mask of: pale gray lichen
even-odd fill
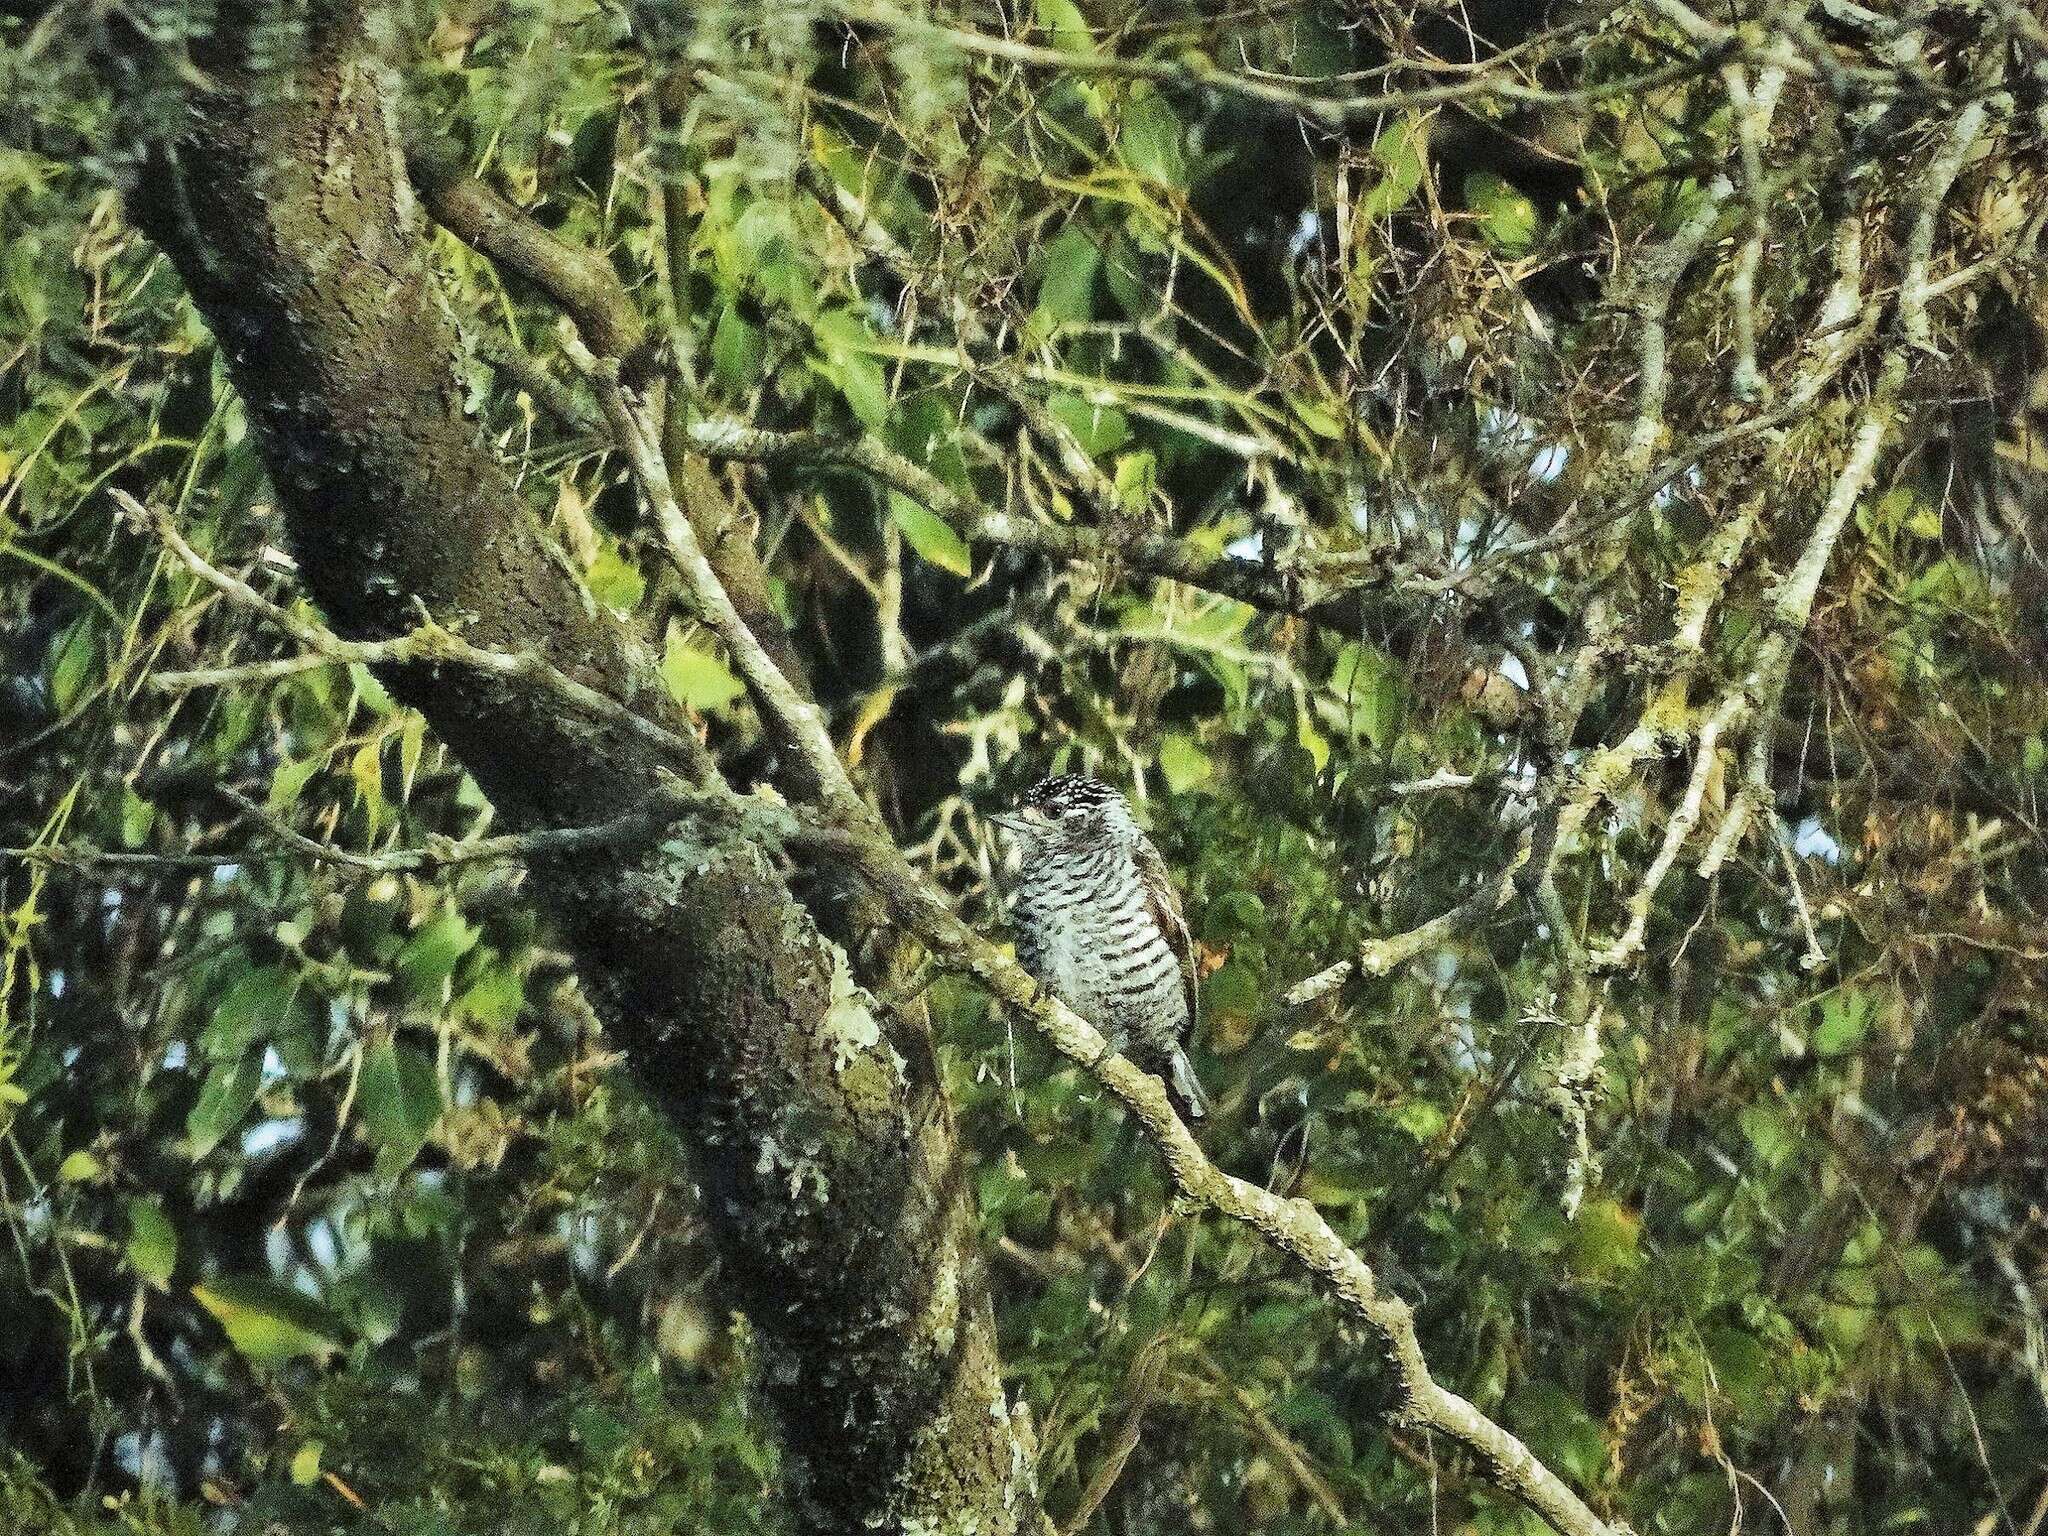
[[[832,1050],[835,1070],[841,1072],[880,1042],[881,1033],[865,994],[853,980],[843,951],[834,944],[831,948],[832,969],[830,1002],[819,1024],[823,1037]]]
[[[842,1075],[862,1059],[886,1060],[891,1077],[899,1077],[907,1063],[884,1038],[872,998],[853,978],[846,955],[838,945],[825,941],[831,957],[830,1000],[818,1026],[824,1043],[831,1049],[834,1071]]]

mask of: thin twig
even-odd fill
[[[1494,1485],[1522,1501],[1567,1536],[1613,1536],[1617,1528],[1604,1521],[1518,1438],[1432,1377],[1406,1300],[1382,1291],[1371,1269],[1306,1200],[1283,1198],[1224,1172],[1210,1162],[1168,1100],[1163,1083],[1114,1050],[1098,1029],[1034,981],[1011,959],[961,921],[943,894],[910,868],[874,812],[854,788],[833,747],[822,712],[784,677],[732,605],[675,500],[661,446],[644,414],[618,382],[616,365],[599,361],[595,373],[598,395],[654,515],[670,559],[711,631],[726,645],[758,705],[775,720],[815,777],[820,801],[813,815],[844,834],[841,856],[883,897],[899,923],[916,935],[940,964],[974,977],[999,1000],[1028,1019],[1060,1055],[1081,1066],[1130,1111],[1161,1156],[1181,1198],[1249,1227],[1324,1283],[1343,1306],[1377,1335],[1396,1378],[1395,1421],[1437,1430],[1474,1454]],[[1499,899],[1513,888],[1511,871]]]
[[[261,616],[326,663],[380,666],[408,662],[447,662],[495,676],[533,681],[579,712],[619,725],[656,743],[685,764],[699,757],[701,747],[596,689],[579,682],[534,653],[509,654],[478,647],[430,617],[408,634],[380,641],[349,641],[269,600],[243,580],[219,569],[192,548],[167,514],[150,509],[118,487],[108,492],[135,525],[152,531],[194,575],[241,607]],[[283,662],[258,664],[255,673],[241,667],[170,675],[172,689],[243,680],[256,675],[286,675],[318,664],[291,657]]]

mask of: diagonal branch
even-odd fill
[[[623,360],[636,355],[646,342],[646,326],[639,310],[606,256],[549,233],[522,210],[465,172],[442,147],[417,139],[406,146],[406,164],[412,183],[432,217],[452,234],[542,290],[569,314],[593,352]]]
[[[1602,1520],[1518,1438],[1433,1378],[1420,1348],[1411,1310],[1402,1298],[1380,1291],[1372,1270],[1307,1201],[1283,1198],[1215,1168],[1173,1109],[1161,1081],[1113,1050],[1101,1032],[1034,981],[1011,959],[961,921],[942,894],[912,869],[845,773],[817,707],[799,695],[750,633],[717,580],[676,502],[651,422],[618,384],[615,368],[599,372],[599,395],[668,545],[668,552],[706,623],[728,647],[761,708],[779,718],[823,787],[821,814],[849,834],[843,856],[883,898],[898,923],[918,936],[940,963],[976,978],[992,995],[1026,1017],[1060,1055],[1085,1069],[1130,1111],[1163,1159],[1180,1197],[1250,1228],[1326,1285],[1333,1296],[1377,1337],[1398,1381],[1395,1420],[1441,1433],[1478,1456],[1490,1480],[1569,1536],[1612,1536],[1617,1528]]]

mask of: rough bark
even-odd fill
[[[874,1007],[761,848],[705,832],[643,853],[582,855],[535,868],[532,885],[563,931],[587,991],[652,1098],[683,1135],[721,1240],[728,1296],[751,1317],[765,1348],[761,1388],[780,1413],[791,1502],[801,1529],[1005,1532],[1037,1525],[1029,1429],[1004,1396],[948,1107],[920,1024]],[[335,627],[349,637],[376,638],[412,629],[422,608],[480,647],[537,652],[580,681],[607,690],[644,671],[646,640],[589,603],[461,406],[452,329],[435,294],[394,128],[394,84],[371,57],[357,5],[232,7],[205,61],[211,89],[192,98],[189,133],[155,150],[130,206],[176,263],[229,358],[282,502],[306,585]],[[445,666],[406,665],[388,679],[457,753],[512,827],[584,823],[629,811],[657,789],[664,771],[701,775],[703,764],[669,760],[645,737],[569,713],[550,695]],[[651,691],[634,702],[656,716],[672,707]]]

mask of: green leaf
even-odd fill
[[[1789,1127],[1783,1114],[1775,1105],[1758,1102],[1744,1106],[1738,1113],[1738,1122],[1752,1150],[1764,1168],[1773,1169],[1782,1165],[1798,1151],[1798,1139]]]
[[[1750,1399],[1782,1365],[1751,1333],[1732,1325],[1707,1328],[1703,1338],[1706,1354],[1714,1367],[1715,1384],[1722,1393],[1739,1403]]]
[[[139,1277],[160,1289],[166,1286],[175,1268],[178,1246],[177,1231],[155,1200],[136,1196],[127,1203],[129,1234],[125,1248],[126,1261]]]
[[[1351,733],[1364,736],[1375,750],[1385,750],[1397,729],[1401,710],[1399,690],[1394,667],[1379,649],[1349,641],[1341,650],[1332,672],[1331,689],[1344,707]]]
[[[351,662],[346,669],[349,679],[357,697],[371,714],[380,718],[390,715],[395,706],[390,694],[371,670],[360,662]]]
[[[1230,599],[1218,599],[1208,602],[1191,614],[1183,614],[1174,627],[1184,633],[1207,642],[1221,642],[1230,640],[1242,634],[1257,612],[1247,604]]]
[[[765,353],[763,332],[740,314],[735,306],[728,303],[720,313],[710,343],[713,379],[728,396],[745,396],[761,378]]]
[[[949,525],[920,503],[892,489],[888,498],[891,517],[915,552],[925,561],[960,577],[971,576],[973,567],[972,557],[967,545]]]
[[[92,1153],[84,1149],[77,1149],[66,1156],[59,1167],[57,1176],[60,1182],[86,1182],[96,1178],[104,1171],[103,1163]]]
[[[667,632],[661,674],[672,697],[686,706],[702,712],[725,707],[745,693],[744,685],[717,655],[684,641],[679,626],[671,622]]]
[[[451,1012],[490,1028],[503,1028],[515,1023],[524,1007],[525,997],[524,982],[518,971],[507,965],[495,965],[485,968],[483,973],[453,1005]]]
[[[124,784],[122,789],[121,810],[121,840],[124,847],[131,849],[138,848],[146,841],[155,821],[157,807],[141,796],[130,786]]]
[[[1823,1057],[1842,1055],[1854,1050],[1864,1039],[1876,1006],[1872,994],[1857,988],[1844,988],[1827,996],[1820,1004],[1821,1019],[1811,1042],[1816,1052]]]
[[[1477,216],[1482,237],[1497,250],[1510,255],[1524,253],[1533,244],[1539,227],[1539,217],[1532,201],[1495,174],[1478,172],[1467,176],[1463,184],[1467,202]]]
[[[820,315],[813,328],[824,357],[818,369],[836,386],[856,416],[870,431],[881,432],[886,424],[890,406],[886,374],[880,362],[864,350],[871,340],[866,325],[858,315],[848,310],[832,310]]]
[[[763,275],[761,270],[787,254],[795,240],[796,234],[789,201],[781,197],[761,197],[748,203],[733,225],[732,232],[738,256],[757,278]]]
[[[324,1358],[347,1344],[345,1329],[324,1305],[280,1281],[264,1276],[232,1276],[192,1287],[192,1296],[221,1323],[235,1349],[253,1362],[272,1363],[298,1357]]]
[[[267,809],[274,814],[283,812],[296,803],[306,785],[322,766],[322,758],[310,756],[305,758],[283,760],[276,767],[266,803]]]
[[[359,1086],[359,1104],[364,1126],[371,1138],[387,1149],[400,1168],[412,1161],[436,1125],[444,1109],[440,1085],[433,1063],[419,1050],[386,1039],[365,1054]]]
[[[1039,0],[1036,8],[1039,26],[1050,35],[1052,46],[1069,53],[1084,54],[1096,51],[1093,33],[1075,0]]]
[[[438,1002],[458,962],[477,942],[479,931],[468,923],[457,909],[451,908],[413,935],[398,956],[397,967],[413,997]]]
[[[1187,165],[1182,146],[1183,126],[1168,100],[1154,89],[1140,94],[1135,90],[1125,102],[1120,116],[1118,149],[1126,164],[1143,176],[1172,188],[1184,187],[1187,177]]]
[[[60,714],[68,712],[84,692],[99,663],[100,645],[96,627],[89,618],[80,618],[65,630],[57,643],[50,684],[52,702]]]
[[[1361,195],[1356,204],[1356,217],[1367,220],[1376,220],[1388,216],[1408,203],[1422,183],[1425,165],[1417,135],[1406,121],[1396,123],[1377,136],[1372,147],[1372,157],[1383,170],[1381,178]]]
[[[1170,792],[1179,794],[1205,781],[1213,774],[1213,763],[1192,737],[1180,732],[1167,732],[1161,739],[1157,760]]]
[[[275,965],[250,967],[240,973],[215,1005],[208,1024],[198,1040],[201,1050],[214,1061],[235,1061],[259,1044],[307,1023],[306,1011],[298,1002],[300,983],[292,973]]]
[[[189,1154],[195,1161],[205,1156],[238,1126],[256,1100],[262,1085],[262,1051],[253,1049],[237,1060],[219,1062],[212,1068],[186,1121]]]
[[[1049,411],[1070,430],[1090,457],[1097,457],[1115,450],[1128,440],[1130,432],[1127,416],[1115,407],[1091,403],[1077,394],[1061,393],[1052,396],[1047,403]]]
[[[1583,1485],[1598,1485],[1608,1464],[1608,1448],[1600,1423],[1589,1414],[1584,1405],[1558,1387],[1548,1384],[1530,1384],[1515,1394],[1512,1421],[1527,1432],[1532,1447]]]
[[[892,446],[949,487],[966,494],[973,488],[962,446],[963,424],[943,397],[928,393],[901,401],[891,424]]]
[[[1079,226],[1071,223],[1046,247],[1040,262],[1040,282],[1036,303],[1037,313],[1050,322],[1082,321],[1092,318],[1095,279],[1101,266],[1101,255],[1095,244]]]

